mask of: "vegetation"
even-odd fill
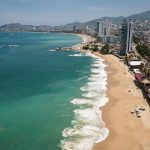
[[[97,42],[100,42],[100,37],[97,36],[96,39]]]
[[[110,46],[107,44],[105,44],[101,49],[101,53],[104,54],[108,54],[110,50]]]
[[[150,64],[148,63],[144,64],[146,65],[141,66],[141,70],[144,72],[147,77],[150,77]]]
[[[85,46],[83,46],[84,51],[85,50],[88,50],[89,48],[89,46],[87,45]]]
[[[144,44],[138,44],[136,47],[136,48],[138,52],[142,57],[146,57],[150,58],[150,49]]]
[[[140,43],[140,39],[138,37],[134,36],[133,37],[133,41],[135,44],[139,44]]]
[[[98,45],[94,45],[94,48],[93,46],[92,51],[94,51],[94,52],[98,51]]]
[[[125,58],[124,59],[126,64],[128,64],[129,61],[136,60],[141,60],[141,56],[140,56],[133,52],[129,53],[125,56]]]

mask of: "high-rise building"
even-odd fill
[[[97,24],[97,36],[101,35],[102,33],[102,21],[98,21]]]
[[[112,27],[112,23],[108,20],[104,21],[98,21],[97,24],[97,36],[109,35],[111,27]]]
[[[133,25],[131,20],[127,19],[123,21],[121,31],[121,53],[122,55],[126,55],[128,52],[132,51],[132,38],[133,26],[132,28]]]

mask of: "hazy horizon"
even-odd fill
[[[134,14],[139,13],[150,10],[149,5],[150,7],[150,2],[149,0],[145,0],[144,2],[140,0],[131,0],[133,1],[128,0],[124,1],[114,0],[94,0],[94,2],[91,0],[82,0],[78,1],[70,0],[42,0],[44,1],[36,0],[6,0],[2,2],[1,1],[0,10],[0,21],[1,19],[0,25],[11,23],[16,23],[38,25],[63,25],[67,23],[76,22],[84,22],[99,18],[106,16],[110,17],[127,16]],[[136,8],[135,6],[136,3]]]

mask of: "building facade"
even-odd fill
[[[108,20],[104,21],[98,21],[97,24],[97,36],[105,35],[109,35],[110,34],[111,26],[112,28],[112,23]]]
[[[97,36],[101,35],[102,33],[102,21],[98,21],[97,24]]]
[[[119,37],[118,36],[110,35],[101,35],[100,37],[99,35],[99,40],[104,44],[108,43],[109,44],[113,44],[118,43],[119,39]]]
[[[131,21],[132,20],[127,20],[127,19],[123,21],[121,31],[121,53],[122,55],[126,55],[127,53],[132,51],[132,37],[133,29],[133,25]]]

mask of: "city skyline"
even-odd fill
[[[149,0],[145,0],[144,4],[141,0],[134,0],[132,1],[128,0],[124,1],[114,0],[106,0],[108,1],[100,0],[94,0],[94,2],[91,0],[82,0],[78,1],[70,0],[42,0],[44,1],[36,0],[6,0],[2,2],[1,1],[0,10],[0,25],[9,23],[13,23],[18,22],[23,24],[44,25],[44,24],[51,25],[61,25],[72,22],[77,21],[81,22],[85,22],[90,20],[99,18],[105,16],[111,17],[120,16],[126,16],[144,11],[149,10],[150,1]],[[135,4],[136,2],[136,6],[135,8]]]

